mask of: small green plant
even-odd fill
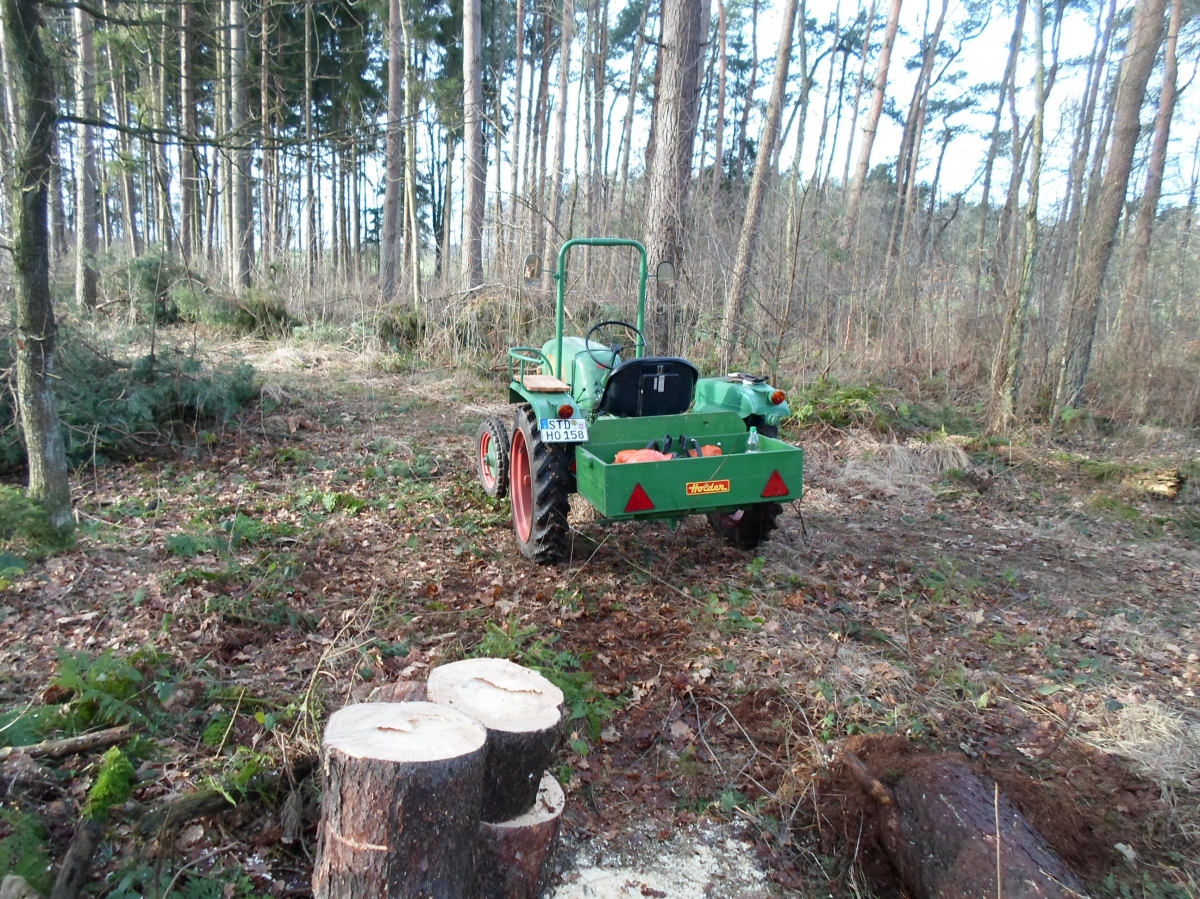
[[[13,809],[1,809],[0,817],[10,834],[0,840],[0,880],[10,873],[24,878],[30,885],[43,894],[49,891],[51,884],[51,862],[48,851],[47,832],[39,819],[32,814]]]
[[[150,723],[161,711],[161,700],[173,692],[176,681],[161,659],[152,650],[146,649],[125,658],[118,658],[110,650],[95,657],[85,652],[59,651],[59,674],[52,679],[52,685],[71,693],[67,709],[67,720],[62,724],[66,729],[80,731],[88,728],[110,726],[127,723]]]

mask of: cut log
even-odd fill
[[[542,776],[550,762],[559,737],[563,700],[562,691],[540,674],[504,659],[481,658],[465,660],[435,668],[427,679],[428,700],[452,707],[479,721],[487,730],[487,769],[481,819],[488,822],[503,822],[523,815],[534,806]]]
[[[908,771],[888,791],[859,759],[847,753],[846,762],[856,780],[887,809],[882,834],[885,851],[909,891],[923,899],[973,899],[997,895],[1008,899],[1079,899],[1088,895],[1083,884],[994,783],[975,774],[965,763],[954,759],[933,759]],[[884,795],[894,798],[894,803],[881,802]]]
[[[533,809],[521,816],[505,822],[480,824],[480,849],[478,861],[480,899],[535,899],[539,894],[543,871],[556,846],[565,799],[562,789],[551,773],[546,773],[542,779]]]
[[[453,899],[474,894],[479,817],[485,760],[486,731],[478,722],[451,708],[422,702],[405,703],[365,703],[345,707],[330,717],[323,741],[325,788],[313,881],[314,899]]]
[[[1157,469],[1131,473],[1122,480],[1123,485],[1136,490],[1156,496],[1168,499],[1175,499],[1183,488],[1186,479],[1178,469]]]

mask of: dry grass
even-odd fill
[[[1100,749],[1130,761],[1138,771],[1159,785],[1164,800],[1173,811],[1176,824],[1184,835],[1192,839],[1200,839],[1200,722],[1156,700],[1148,700],[1110,711],[1103,707],[1080,715],[1084,730],[1083,739]]]

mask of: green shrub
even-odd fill
[[[173,324],[180,321],[180,310],[174,301],[177,285],[190,279],[189,271],[177,261],[161,253],[132,258],[106,272],[103,283],[107,300],[103,308],[111,313],[120,314],[122,309],[127,309],[135,322],[148,322],[152,319],[159,324]]]
[[[60,417],[66,430],[68,458],[75,465],[112,455],[133,457],[150,447],[174,443],[182,434],[209,423],[225,424],[257,394],[253,368],[244,362],[210,363],[195,354],[170,348],[130,361],[111,356],[66,331],[60,344],[57,387]],[[24,465],[25,454],[11,399],[13,374],[11,370],[0,382],[0,472],[15,471]],[[10,335],[0,335],[0,364],[14,354]]]
[[[277,337],[289,334],[293,326],[293,321],[284,303],[268,292],[260,289],[250,289],[242,296],[236,300],[231,323],[234,330],[241,334],[265,337]]]
[[[381,312],[377,331],[377,335],[383,348],[391,352],[398,352],[416,347],[423,341],[428,326],[421,314],[413,310],[397,306],[391,306]]]
[[[43,507],[28,497],[21,489],[0,484],[0,581],[8,580],[5,573],[13,569],[22,569],[25,560],[38,560],[56,551],[70,547],[73,537],[53,527]]]

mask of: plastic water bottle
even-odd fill
[[[749,431],[745,453],[757,453],[761,450],[759,437],[756,426],[752,426]]]

